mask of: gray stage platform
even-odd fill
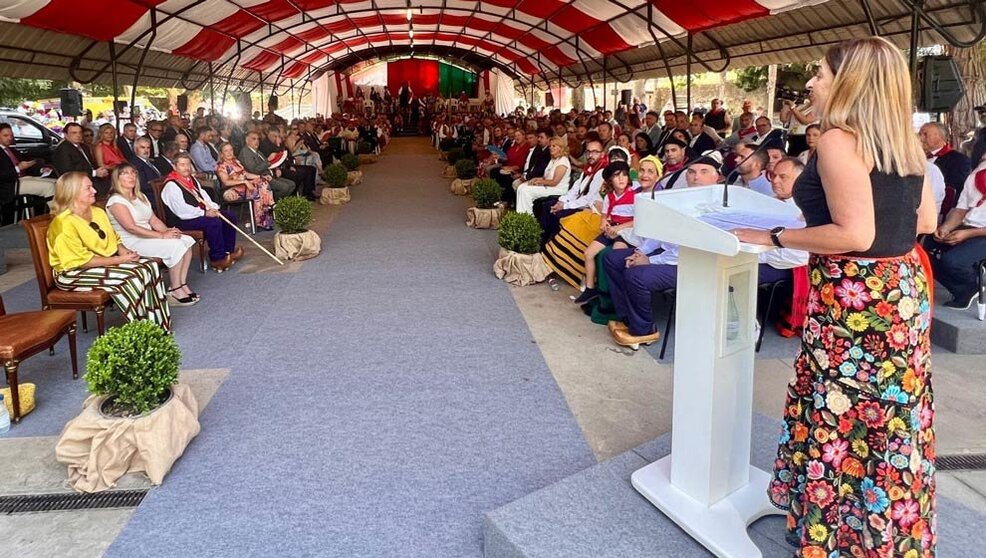
[[[489,558],[579,558],[708,557],[708,552],[633,489],[629,477],[634,470],[670,453],[670,438],[668,434],[614,458],[569,477],[487,514],[484,521],[484,557]],[[952,501],[939,497],[939,558],[957,558],[974,555],[983,546],[986,517]],[[791,557],[794,549],[784,542],[784,516],[763,517],[750,528],[751,537],[766,557]],[[755,413],[752,463],[768,471],[773,460],[780,423]]]
[[[957,310],[946,307],[942,304],[952,298],[942,286],[936,285],[936,306],[934,312],[934,319],[931,332],[932,343],[938,347],[960,354],[986,354],[986,321],[979,321],[975,302],[968,310]]]

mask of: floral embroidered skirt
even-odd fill
[[[930,309],[928,277],[916,251],[898,258],[877,259],[813,256],[810,263],[810,289],[802,350],[795,364],[796,376],[788,388],[783,427],[768,496],[777,507],[788,510],[788,540],[800,547],[803,558],[856,557],[931,558],[935,553],[935,440],[930,358]]]

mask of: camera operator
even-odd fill
[[[806,137],[806,129],[808,125],[815,123],[818,119],[809,99],[805,100],[797,106],[798,95],[782,95],[782,106],[780,114],[780,119],[784,127],[788,132],[787,136],[788,142],[788,155],[795,156],[808,149]]]

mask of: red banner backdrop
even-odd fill
[[[434,60],[405,59],[403,60],[391,61],[387,63],[388,87],[395,98],[406,80],[408,82],[415,97],[437,95],[439,82],[439,62]]]

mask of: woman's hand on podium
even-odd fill
[[[729,231],[737,237],[739,241],[744,243],[769,246],[773,245],[769,231],[757,229],[745,229],[742,228]]]

